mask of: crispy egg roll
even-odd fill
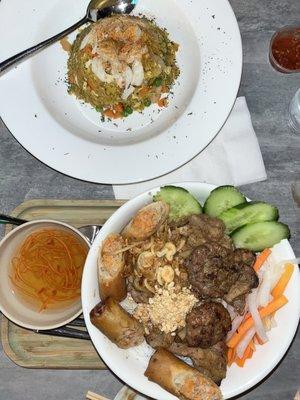
[[[129,238],[137,240],[145,240],[155,233],[159,228],[166,220],[168,216],[169,212],[169,205],[161,201],[157,201],[149,204],[138,211],[138,212],[124,229],[122,233],[123,236]]]
[[[142,325],[119,305],[117,301],[111,298],[108,298],[97,305],[94,308],[90,313],[90,317],[92,324],[98,328],[101,332],[120,348],[127,349],[138,345],[142,343],[144,339],[144,334]]]
[[[109,234],[103,242],[98,258],[98,268],[99,290],[101,299],[104,300],[110,296],[119,302],[125,299],[127,295],[126,283],[124,274],[125,262],[124,254],[121,249],[125,246],[124,240],[120,234]]]
[[[147,369],[145,372],[145,376],[151,381],[155,382],[168,391],[182,400],[221,400],[222,396],[221,392],[217,385],[210,379],[201,374],[201,373],[181,360],[165,349],[159,348],[151,358]]]

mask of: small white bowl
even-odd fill
[[[25,328],[36,330],[45,330],[57,328],[70,322],[82,313],[81,301],[80,297],[73,303],[69,306],[61,309],[47,310],[43,312],[34,311],[30,306],[21,300],[20,297],[15,295],[12,284],[9,278],[9,274],[11,266],[11,258],[15,255],[16,251],[27,236],[38,230],[46,228],[58,228],[70,231],[81,239],[90,247],[88,240],[75,228],[67,224],[61,222],[50,220],[38,220],[26,223],[12,230],[9,234],[4,237],[0,243],[0,311],[9,319],[13,322]]]

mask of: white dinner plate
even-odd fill
[[[158,177],[179,167],[190,160],[206,147],[216,135],[226,120],[234,104],[240,82],[242,66],[242,50],[240,34],[235,15],[227,0],[211,0],[207,1],[191,0],[140,0],[133,14],[141,13],[156,20],[159,26],[167,28],[171,38],[180,45],[178,60],[181,74],[174,88],[169,107],[160,111],[153,105],[142,114],[135,113],[124,121],[101,122],[99,113],[68,94],[65,80],[67,69],[67,54],[58,43],[52,46],[0,77],[0,111],[2,119],[15,137],[30,153],[49,166],[65,174],[88,181],[111,184],[122,184],[142,181]],[[1,0],[0,5],[0,61],[56,33],[77,21],[84,15],[88,0],[25,0]],[[74,39],[75,34],[69,38]]]
[[[112,217],[106,222],[92,246],[88,255],[83,274],[82,289],[82,303],[85,322],[91,338],[99,354],[108,367],[121,379],[132,388],[145,395],[158,400],[176,400],[173,396],[156,384],[149,381],[144,375],[146,369],[153,350],[145,342],[140,346],[126,350],[120,349],[101,333],[90,321],[89,314],[92,309],[100,300],[97,280],[97,259],[100,246],[105,237],[112,232],[120,232],[141,207],[152,201],[152,196],[158,189],[156,188],[129,201],[114,213]],[[285,293],[289,301],[285,307],[279,310],[276,314],[277,327],[268,332],[269,340],[265,345],[258,347],[251,360],[248,361],[242,369],[234,364],[227,371],[227,377],[222,381],[221,390],[225,399],[238,395],[252,387],[264,378],[277,365],[288,349],[296,332],[300,313],[300,293],[299,289],[300,279],[299,271],[296,267]],[[177,183],[176,185],[185,188],[197,197],[202,205],[214,186],[200,183]],[[276,261],[288,260],[295,257],[289,241],[285,240],[274,247],[273,253]]]

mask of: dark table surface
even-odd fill
[[[300,85],[300,75],[283,75],[273,70],[268,61],[268,49],[270,37],[275,30],[281,26],[300,24],[300,0],[230,0],[237,17],[242,34],[244,54],[244,66],[240,94],[246,97],[261,148],[268,175],[267,181],[246,186],[241,189],[251,198],[271,201],[279,207],[281,214],[281,219],[290,225],[292,233],[291,243],[296,253],[300,255],[300,209],[296,209],[291,196],[291,184],[300,180],[300,135],[291,134],[287,126],[287,108],[291,98]],[[27,153],[0,121],[0,211],[8,213],[25,199],[46,198],[100,199],[113,198],[112,187],[82,182],[63,175],[47,167]],[[82,400],[88,389],[112,398],[123,384],[107,371],[76,371],[30,370],[20,368],[11,362],[0,349],[0,400],[20,400],[43,399],[52,400],[63,399]],[[299,331],[289,352],[274,372],[253,390],[239,398],[244,399],[264,400],[269,398],[273,400],[291,400],[300,388],[300,336]]]

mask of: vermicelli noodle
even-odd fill
[[[27,237],[11,262],[11,271],[10,278],[16,293],[31,303],[39,307],[39,312],[51,308],[56,308],[64,306],[80,296],[81,281],[84,263],[88,252],[88,247],[85,242],[70,232],[62,229],[44,229],[33,233]]]

